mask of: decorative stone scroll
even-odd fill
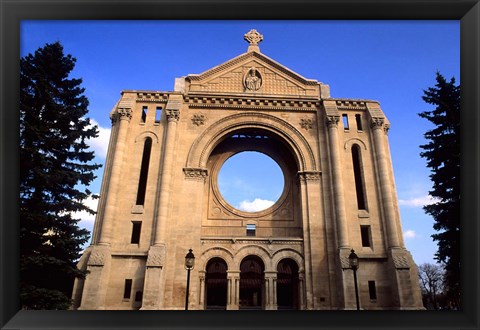
[[[165,250],[165,246],[161,245],[157,245],[159,246],[151,246],[149,252],[148,250],[148,254],[146,266],[149,267],[163,267],[164,264],[166,251]]]
[[[199,168],[184,168],[183,170],[185,175],[185,179],[204,181],[208,175],[208,173],[207,169]]]
[[[97,245],[95,246],[94,246],[93,250],[88,260],[87,265],[90,266],[104,266],[105,263],[107,258],[110,257],[110,248],[107,246],[101,245]]]
[[[301,183],[304,182],[302,183],[309,181],[316,181],[320,180],[321,171],[305,171],[303,172],[298,172],[298,176]]]
[[[338,127],[339,117],[340,116],[327,116],[326,119],[326,124],[328,128],[337,127]]]

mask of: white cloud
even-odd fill
[[[79,224],[81,225],[85,225],[88,223],[93,224],[96,215],[93,215],[85,211],[82,211],[78,212],[72,212],[72,217],[76,219],[80,219],[81,220]],[[98,203],[99,199],[94,199],[90,197],[89,197],[83,201],[83,204],[87,206],[94,211],[97,211]]]
[[[99,133],[98,137],[91,139],[87,140],[87,142],[91,148],[95,151],[95,155],[99,157],[104,159],[106,158],[109,141],[111,132],[111,128],[101,127],[96,120],[95,120],[91,118],[90,121],[92,125],[97,125]]]
[[[413,230],[408,230],[403,233],[405,239],[412,239],[417,237],[417,235],[415,231]]]
[[[404,200],[405,199],[399,199],[399,206],[416,207],[422,207],[425,205],[429,205],[438,202],[438,199],[436,199],[430,196],[431,195],[426,195],[426,196],[408,199]]]
[[[274,201],[259,199],[260,198],[256,198],[252,201],[246,200],[242,201],[238,207],[240,210],[248,212],[255,212],[260,211],[266,209],[271,206],[275,203]]]

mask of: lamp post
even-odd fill
[[[187,280],[186,293],[185,310],[188,310],[188,301],[189,293],[190,275],[190,271],[193,269],[195,261],[195,257],[193,253],[192,254],[192,249],[189,249],[189,252],[186,254],[185,259],[185,267],[187,270]]]
[[[355,291],[356,301],[357,310],[360,310],[359,303],[359,299],[357,281],[357,277],[356,272],[359,266],[359,261],[358,257],[355,253],[354,249],[352,249],[350,254],[349,257],[349,264],[351,269],[353,270],[354,278]]]

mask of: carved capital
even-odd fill
[[[199,168],[185,168],[183,169],[185,176],[185,178],[188,179],[203,181],[205,180],[208,175],[208,173],[207,169]]]
[[[298,176],[301,183],[304,183],[308,181],[316,181],[320,180],[320,178],[321,172],[317,171],[305,171],[303,172],[298,172]]]
[[[372,130],[379,129],[383,129],[384,123],[384,119],[382,118],[372,118],[371,122],[371,126]]]
[[[166,112],[166,114],[168,122],[178,122],[180,113],[181,112],[177,109],[167,109]]]
[[[118,121],[121,120],[125,120],[130,121],[132,117],[132,109],[130,108],[117,108],[117,110],[110,115],[110,117],[112,124],[114,124]]]
[[[166,251],[165,246],[161,245],[157,246],[151,246],[149,251],[148,254],[146,266],[149,267],[163,267],[164,264]]]
[[[96,245],[98,246],[94,246],[93,250],[88,260],[87,265],[90,266],[104,266],[105,263],[108,257],[110,257],[110,249],[108,246]]]
[[[328,128],[336,128],[338,127],[339,117],[340,116],[336,116],[332,115],[326,117],[326,124]]]

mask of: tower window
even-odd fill
[[[347,114],[342,114],[342,118],[344,127],[345,130],[349,130],[349,125],[348,118]]]
[[[375,281],[368,281],[369,293],[369,295],[371,300],[375,300],[377,299],[376,290],[376,286]]]
[[[141,222],[139,221],[133,221],[132,224],[132,231],[131,240],[131,244],[139,244],[140,240],[141,228]]]
[[[256,234],[256,225],[254,224],[247,224],[246,227],[246,235],[249,236],[255,236]]]
[[[357,130],[360,131],[362,131],[363,130],[362,125],[361,116],[360,114],[356,114],[355,117],[357,126]]]
[[[360,226],[361,232],[362,247],[371,247],[371,233],[370,226]]]
[[[155,122],[155,123],[159,123],[161,118],[162,108],[160,107],[156,107]]]
[[[137,193],[136,205],[144,205],[146,189],[148,173],[150,154],[151,153],[152,139],[147,137],[144,144],[144,149],[142,159],[140,175]]]
[[[123,298],[126,299],[130,299],[131,295],[132,283],[132,279],[125,279],[124,291],[124,295]]]
[[[363,175],[362,170],[362,164],[361,160],[360,147],[356,144],[352,146],[352,158],[354,174],[356,192],[357,200],[357,205],[359,210],[366,210],[366,204],[365,191]]]
[[[148,108],[147,106],[143,106],[142,109],[142,115],[141,120],[142,118],[142,123],[145,123],[146,121],[146,119]]]

